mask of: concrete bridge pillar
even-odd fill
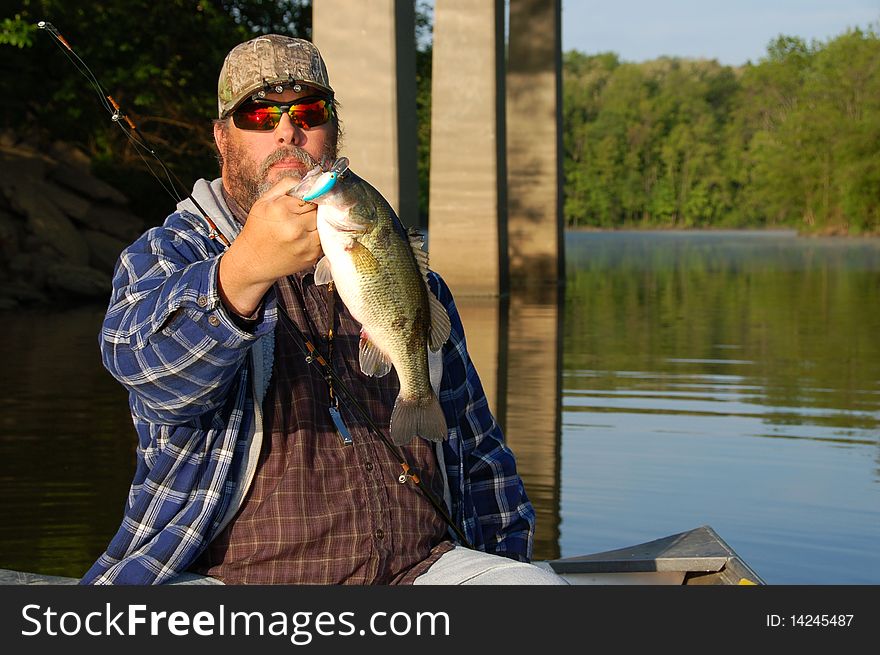
[[[313,5],[313,40],[325,59],[330,79],[340,105],[340,114],[344,132],[340,153],[350,158],[352,170],[375,186],[395,209],[405,226],[419,226],[418,205],[416,97],[415,37],[415,10],[413,0],[320,0]]]
[[[556,283],[564,280],[563,194],[561,107],[561,0],[510,0],[507,87],[508,232],[511,284]]]
[[[504,109],[504,5],[503,0],[436,0],[434,10],[433,46],[431,164],[429,206],[429,237],[430,267],[444,277],[455,295],[498,295],[507,289],[506,191]]]

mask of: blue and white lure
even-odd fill
[[[309,202],[321,196],[331,190],[335,185],[338,179],[348,170],[349,164],[349,160],[345,157],[341,157],[336,160],[331,168],[327,171],[321,174],[313,186],[310,192],[302,197],[304,201]]]

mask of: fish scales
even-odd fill
[[[394,367],[400,382],[400,392],[393,410],[389,429],[392,440],[398,444],[408,443],[415,435],[437,442],[445,439],[447,432],[445,418],[431,383],[428,357],[429,341],[437,351],[449,335],[449,320],[444,308],[428,289],[426,275],[413,251],[414,245],[403,233],[396,215],[382,195],[365,181],[349,171],[327,191],[312,200],[318,204],[318,229],[325,257],[316,268],[316,283],[326,283],[332,279],[342,301],[362,327],[360,361],[362,371],[368,375],[383,376]],[[299,197],[307,196],[314,186],[322,183],[323,170],[314,169],[290,193]]]

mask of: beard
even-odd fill
[[[331,139],[326,140],[321,162],[317,161],[304,149],[292,145],[279,147],[261,162],[256,162],[249,154],[247,149],[229,132],[226,152],[223,157],[228,183],[228,191],[245,212],[249,212],[256,200],[281,179],[290,178],[295,181],[300,181],[305,173],[317,166],[328,167],[336,158],[337,150],[335,140]],[[284,160],[301,162],[302,167],[270,170],[272,166]]]

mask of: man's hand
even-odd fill
[[[295,181],[284,177],[255,202],[241,232],[221,259],[219,269],[219,288],[221,298],[228,309],[242,316],[250,316],[258,307],[264,294],[277,279],[306,269],[314,265],[323,255],[317,229],[317,206],[286,194],[295,185]]]

